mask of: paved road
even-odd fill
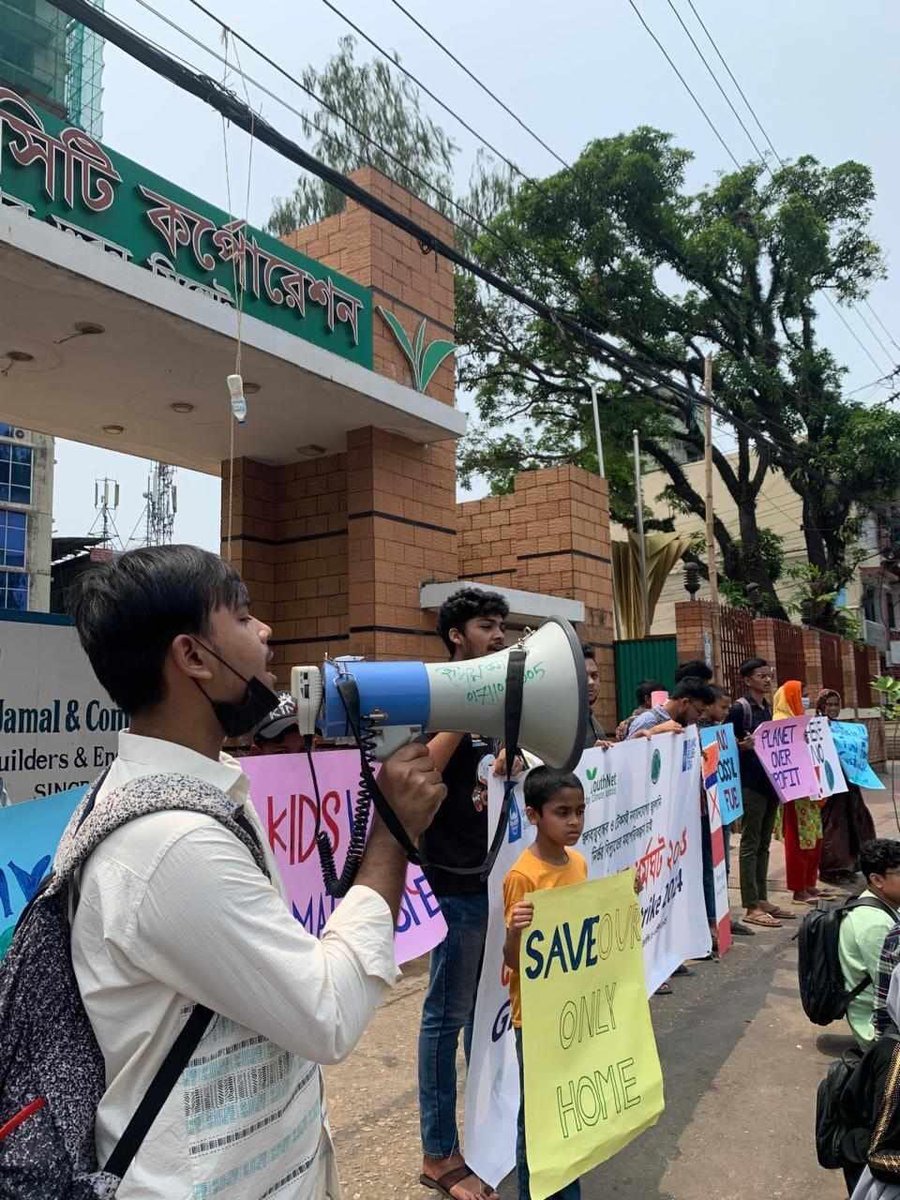
[[[831,1058],[849,1044],[843,1025],[821,1030],[806,1022],[796,994],[795,922],[775,932],[759,931],[753,939],[737,939],[735,947],[721,962],[697,964],[695,977],[673,981],[674,995],[652,1000],[653,1019],[664,1070],[667,1109],[657,1126],[583,1181],[584,1200],[778,1200],[838,1200],[846,1194],[838,1175],[817,1167],[812,1140],[815,1089]],[[415,963],[382,1009],[349,1061],[328,1071],[329,1102],[342,1180],[349,1200],[389,1195],[394,1200],[422,1200],[429,1195],[416,1183],[420,1166],[415,1081],[416,1036],[425,978],[425,963]],[[881,834],[898,836],[889,792],[868,795]],[[772,887],[783,888],[783,859],[776,844],[771,865]],[[505,1200],[513,1199],[516,1190],[509,1179],[500,1190]],[[773,897],[786,904],[788,898],[780,891]]]

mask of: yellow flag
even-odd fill
[[[530,1171],[532,1200],[543,1200],[616,1153],[657,1120],[664,1107],[662,1076],[644,982],[640,911],[633,888],[634,872],[629,871],[578,885],[533,892],[534,920],[522,936],[520,964],[527,1157]]]

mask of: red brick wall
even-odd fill
[[[545,593],[583,601],[587,617],[579,633],[595,646],[601,673],[601,691],[596,714],[609,730],[615,726],[615,691],[612,642],[612,593],[607,482],[582,469],[569,466],[518,474],[513,494],[458,504],[459,552],[459,577],[495,586]]]
[[[448,261],[431,253],[425,254],[413,238],[349,200],[344,212],[299,230],[283,239],[292,247],[342,272],[373,291],[373,303],[393,312],[402,323],[412,341],[422,318],[427,318],[426,340],[443,339],[454,341],[454,300],[452,268]],[[448,243],[454,241],[451,222],[373,168],[365,167],[350,174],[356,182]],[[381,316],[376,312],[373,319],[374,341],[373,368],[379,373],[412,387],[409,364]],[[442,364],[428,388],[428,394],[447,403],[455,403],[455,370],[452,356]]]
[[[434,658],[443,654],[431,617],[419,608],[419,587],[424,580],[447,579],[456,576],[455,445],[450,441],[427,447],[370,427],[350,432],[346,454],[278,467],[243,460],[236,463],[230,551],[251,588],[257,613],[273,626],[274,663],[281,683],[287,683],[290,664],[321,659],[325,653],[361,653],[383,657]],[[453,273],[447,261],[422,252],[416,241],[349,201],[344,212],[288,236],[285,242],[373,289],[373,303],[396,313],[412,340],[423,317],[428,321],[427,337],[453,339]],[[359,183],[443,239],[451,239],[450,222],[379,173],[367,167],[352,175]],[[381,316],[374,315],[374,370],[411,387],[410,367]],[[452,357],[445,361],[427,389],[430,395],[452,405],[455,397],[455,369]],[[228,463],[223,464],[223,541],[228,538]]]

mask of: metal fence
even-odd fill
[[[776,678],[779,686],[790,680],[805,681],[806,669],[802,627],[778,620],[773,620],[772,624],[774,637]]]
[[[755,642],[753,621],[749,613],[741,609],[722,607],[720,611],[721,645],[723,676],[722,684],[732,697],[743,695],[744,687],[740,674],[740,664],[755,655]]]
[[[623,720],[634,712],[636,687],[643,681],[654,680],[660,683],[665,690],[671,690],[677,663],[676,640],[675,636],[659,636],[642,639],[631,639],[615,641],[614,648],[617,708],[619,720]]]
[[[820,641],[823,686],[836,691],[843,696],[844,688],[844,678],[842,658],[842,639],[837,635],[821,631],[819,635]]]

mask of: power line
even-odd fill
[[[725,69],[731,79],[775,157],[781,166],[785,165],[773,144],[749,100],[734,75],[694,4],[692,0],[687,0],[690,8],[707,37]]]
[[[693,0],[686,0],[690,8],[739,94],[781,167],[785,167],[785,162],[778,153],[770,137],[710,31],[697,10]],[[827,301],[878,370],[879,365],[848,322],[832,298],[826,293]],[[669,4],[691,41],[708,71],[712,72],[706,59],[700,50],[674,5],[673,0],[666,0]],[[853,309],[861,319],[873,338],[891,361],[892,356],[860,312],[857,306],[853,305]],[[868,301],[865,302],[894,345],[900,350],[900,347]],[[750,137],[742,120],[738,117],[741,126]],[[713,79],[725,94],[714,74]],[[752,144],[759,154],[755,143],[751,137]],[[761,160],[766,166],[764,157],[760,155]]]
[[[869,310],[886,335],[897,350],[900,350],[900,343],[898,343],[866,297],[863,302]]]
[[[872,363],[876,370],[880,370],[881,366],[877,361],[874,356],[850,324],[845,315],[826,292],[826,298],[834,311],[851,335]]]
[[[660,40],[648,24],[634,0],[627,0],[637,16],[643,27],[662,53],[701,113],[712,131],[723,147],[737,168],[740,169],[741,165],[735,156],[698,98]],[[327,4],[328,0],[324,0]]]
[[[869,323],[858,307],[854,306],[854,310],[859,318],[863,323],[870,334],[877,343],[891,363],[893,364],[893,356],[890,351]]]
[[[666,0],[669,6],[700,58],[710,76],[746,135],[763,165],[767,167],[764,154],[760,149],[732,101],[716,75],[677,8],[672,0]]]
[[[400,11],[436,45],[484,92],[500,106],[507,114],[557,161],[565,168],[571,169],[571,165],[549,145],[476,75],[434,34],[421,22],[398,0],[391,0],[395,7]]]
[[[217,17],[198,0],[189,0],[193,5],[235,40],[239,42],[306,94],[324,109],[342,121],[351,130],[447,204],[454,208],[483,230],[496,238],[497,234],[480,218],[368,134],[333,106],[231,27]],[[346,151],[352,152],[352,148],[335,135],[325,130],[311,117],[295,107],[249,74],[229,63],[227,59],[154,7],[146,0],[135,0],[139,5],[236,74],[246,83],[250,83],[261,93],[267,96],[302,121],[307,121],[322,137],[330,137]],[[136,34],[133,28],[122,22],[125,28]],[[187,66],[192,66],[184,58],[178,59]],[[372,165],[371,160],[365,159],[366,165]]]
[[[783,451],[747,422],[675,380],[667,370],[617,346],[581,322],[560,311],[474,261],[422,225],[306,151],[214,79],[182,65],[174,57],[86,0],[50,0],[53,6],[83,24],[145,66],[219,112],[227,120],[296,165],[312,173],[367,210],[410,236],[426,251],[436,253],[550,323],[561,335],[576,339],[592,352],[597,362],[616,369],[626,384],[649,383],[666,390],[670,396],[680,396],[694,406],[704,404],[726,422],[744,431],[756,445]],[[829,478],[810,465],[806,470],[828,484]],[[770,425],[792,438],[786,427],[771,419]]]
[[[453,109],[442,100],[417,77],[345,14],[330,0],[322,0],[323,4],[350,27],[384,58],[400,71],[489,150],[508,166],[511,171],[524,180],[534,182],[510,159],[479,133]]]
[[[575,319],[472,260],[432,232],[303,149],[211,77],[197,73],[86,0],[51,0],[52,5],[80,22],[158,74],[221,113],[230,122],[292,162],[315,175],[370,212],[411,236],[423,248],[438,254],[547,321],[560,333],[575,338],[595,354],[596,360],[618,370],[626,382],[661,385],[671,394],[681,396],[693,405],[707,404],[725,421],[745,431],[757,444],[779,449],[751,425],[673,379],[666,369],[620,348]]]

